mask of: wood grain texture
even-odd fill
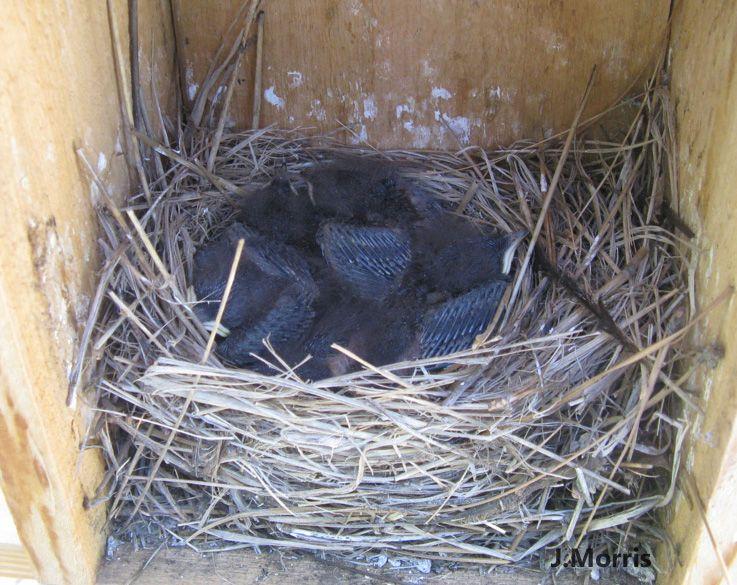
[[[672,91],[676,103],[680,189],[677,203],[681,213],[698,233],[698,243],[701,250],[697,275],[697,291],[704,306],[728,286],[737,284],[737,240],[734,235],[737,222],[737,36],[737,0],[704,3],[694,0],[682,0],[676,3],[672,44]],[[707,517],[722,555],[730,568],[732,583],[737,582],[737,532],[734,521],[737,497],[737,394],[735,383],[737,368],[737,304],[734,298],[707,317],[694,339],[699,346],[718,344],[725,354],[713,370],[713,359],[705,359],[692,385],[700,391],[705,415],[689,417],[692,427],[688,456],[685,465],[692,475],[705,505]],[[725,582],[712,545],[695,501],[680,494],[675,500],[669,525],[678,554],[668,583],[716,584]]]
[[[73,361],[97,266],[92,189],[78,167],[73,149],[81,146],[116,196],[124,194],[130,181],[121,153],[120,113],[105,4],[96,0],[38,3],[10,0],[4,4],[0,35],[8,50],[0,52],[0,115],[5,123],[0,138],[2,176],[0,218],[0,464],[3,486],[22,538],[43,582],[91,583],[103,542],[104,509],[84,510],[83,499],[93,495],[102,468],[93,453],[79,454],[86,414],[64,407],[68,369]],[[265,0],[266,16],[263,123],[333,130],[339,120],[379,147],[455,147],[459,142],[492,145],[566,128],[593,64],[601,71],[588,109],[590,114],[613,102],[650,63],[663,32],[670,2],[615,2],[534,0],[526,3],[423,0]],[[734,238],[737,156],[737,2],[682,0],[676,4],[673,41],[673,83],[680,137],[680,211],[700,232],[700,244],[707,252],[699,270],[698,290],[706,301],[736,279],[737,243]],[[734,566],[737,550],[732,521],[737,473],[737,402],[734,391],[736,310],[734,301],[706,321],[700,339],[721,342],[727,352],[718,367],[700,373],[707,413],[696,421],[688,465],[706,502],[707,515],[725,559]],[[211,558],[179,550],[161,552],[139,576],[139,583],[219,579],[223,582],[366,582],[366,576],[347,573],[306,558],[281,562],[277,556],[238,551]],[[240,0],[215,4],[199,0],[175,0],[186,93],[196,89]],[[172,42],[167,0],[140,0],[142,87],[155,128],[159,128],[151,95],[158,92],[163,109],[170,112],[174,104]],[[718,583],[719,567],[696,508],[681,496],[674,505],[671,529],[681,557],[666,582]],[[239,79],[230,123],[242,126],[250,119],[253,54],[250,50]],[[443,583],[540,583],[541,575],[497,572],[491,577],[467,570],[446,577]],[[141,568],[149,552],[130,552],[102,570],[100,583],[123,583]],[[113,1],[122,34],[127,30],[125,0]],[[556,583],[579,582],[564,574]]]
[[[501,567],[488,571],[467,568],[438,574],[424,575],[418,572],[383,570],[350,567],[322,561],[308,555],[281,554],[277,552],[258,554],[249,549],[223,552],[212,555],[203,555],[189,549],[163,549],[154,555],[152,551],[135,551],[128,545],[116,551],[114,559],[104,562],[98,575],[98,585],[118,585],[134,582],[138,585],[159,585],[163,583],[208,583],[214,585],[249,584],[268,585],[283,585],[288,584],[311,585],[343,584],[348,585],[384,584],[445,585],[582,585],[588,581],[584,573],[563,572],[556,575],[542,571]],[[598,581],[597,585],[636,585],[637,581],[628,575],[618,573],[610,574],[604,572]]]
[[[350,127],[353,134],[343,133],[350,143],[365,139],[377,147],[454,148],[460,144],[499,145],[520,138],[535,138],[569,127],[593,65],[600,72],[586,113],[595,113],[612,104],[645,71],[663,42],[670,1],[597,0],[509,2],[505,0],[263,0],[265,26],[262,125],[274,124],[284,127],[309,126],[321,132],[334,130],[342,123]],[[202,0],[175,0],[177,34],[181,40],[186,88],[191,97],[200,85],[225,30],[232,21],[242,0],[228,0],[215,4]],[[252,105],[254,48],[250,48],[243,64],[231,110],[232,125],[249,127]]]
[[[93,579],[104,541],[105,506],[87,512],[83,500],[94,496],[103,467],[94,450],[79,452],[87,421],[86,408],[70,409],[65,406],[69,371],[74,360],[98,266],[94,204],[97,195],[79,166],[74,149],[81,148],[115,196],[120,197],[128,190],[128,172],[121,154],[120,110],[105,1],[75,0],[41,3],[12,0],[4,3],[0,34],[6,50],[0,51],[0,119],[4,120],[0,141],[0,199],[0,445],[0,471],[2,486],[21,538],[44,583],[90,583]],[[151,48],[150,40],[162,33],[155,27],[168,5],[158,0],[144,0],[142,22],[149,23],[142,36],[142,47]],[[113,3],[121,31],[127,30],[127,1],[117,0]]]

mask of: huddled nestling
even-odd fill
[[[237,217],[218,238],[205,243],[194,256],[193,286],[198,301],[194,311],[207,327],[213,325],[230,273],[239,239],[245,242],[222,318],[217,353],[226,364],[274,375],[291,367],[302,379],[319,380],[361,369],[361,362],[334,348],[335,344],[376,367],[408,360],[441,356],[467,349],[491,323],[508,284],[515,251],[526,232],[500,234],[447,209],[392,164],[353,158],[317,163],[297,175],[278,177],[266,186],[240,199]]]

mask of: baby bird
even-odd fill
[[[406,289],[412,287],[430,292],[440,293],[440,297],[464,293],[493,279],[503,279],[509,274],[515,251],[526,231],[494,236],[482,232],[468,220],[444,212],[436,229],[431,222],[418,222],[409,226],[408,230],[400,228],[366,227],[330,222],[322,225],[317,238],[325,260],[339,281],[360,298],[380,299],[386,297],[401,284]]]
[[[314,380],[358,370],[359,363],[330,347],[334,343],[344,347],[376,367],[409,359],[435,357],[460,351],[471,346],[476,337],[486,330],[494,316],[505,291],[515,250],[525,232],[493,237],[472,231],[473,238],[460,241],[480,246],[477,250],[465,250],[466,265],[459,256],[442,271],[426,250],[414,248],[407,231],[397,228],[364,227],[329,222],[322,226],[318,238],[328,269],[326,276],[318,282],[323,292],[315,307],[315,321],[304,346],[295,349],[287,360],[296,363],[309,354],[313,357],[297,370],[300,375]],[[452,250],[459,255],[463,251],[454,238],[442,236],[434,239],[440,246],[434,253],[442,255]],[[417,280],[417,271],[409,267],[415,261],[438,271],[425,270],[422,283]],[[431,291],[443,290],[442,302],[431,302]],[[472,284],[472,288],[463,290],[463,279]],[[482,258],[476,262],[471,259],[474,253]],[[427,285],[428,277],[436,280]]]
[[[425,358],[435,357],[464,350],[470,347],[477,336],[486,330],[494,316],[506,288],[507,280],[492,280],[470,291],[432,307],[424,314],[420,328],[419,339],[419,347],[420,357]]]
[[[246,238],[246,246],[223,322],[232,332],[218,346],[218,353],[232,364],[264,369],[253,357],[263,352],[263,339],[268,337],[278,354],[288,363],[297,365],[310,354],[311,358],[296,369],[298,374],[312,381],[357,370],[361,364],[331,347],[337,343],[376,367],[408,359],[435,357],[465,349],[490,325],[504,294],[516,249],[526,232],[494,235],[468,219],[443,210],[440,204],[403,175],[403,171],[390,163],[352,157],[317,163],[290,178],[279,177],[241,201],[239,220],[255,229],[236,224],[222,239],[202,249],[195,259],[195,289],[199,298],[206,300],[197,310],[210,320],[216,311],[238,237]],[[299,247],[303,255],[287,244]]]
[[[253,227],[272,239],[305,249],[314,248],[314,238],[321,220],[320,210],[312,203],[306,191],[301,192],[295,188],[287,177],[279,176],[267,185],[239,199],[238,221]]]
[[[249,367],[257,371],[265,371],[265,364],[255,356],[266,354],[265,339],[279,355],[283,354],[292,344],[302,342],[315,316],[315,312],[312,306],[314,291],[306,287],[301,283],[293,283],[280,292],[273,304],[260,319],[242,325],[232,330],[226,338],[218,343],[217,353],[227,361],[240,367]]]
[[[420,357],[427,358],[457,352],[470,347],[477,336],[485,331],[493,319],[506,289],[515,251],[527,231],[520,231],[509,234],[492,237],[481,234],[465,234],[465,238],[445,240],[445,235],[439,235],[432,239],[432,245],[418,261],[423,282],[436,294],[452,294],[451,298],[430,306],[423,316],[419,335]]]
[[[233,223],[218,240],[210,242],[197,251],[194,258],[193,284],[195,293],[199,301],[194,310],[203,323],[214,319],[220,304],[239,239],[244,239],[244,246],[222,322],[226,327],[230,328],[258,317],[286,285],[293,281],[300,282],[308,291],[315,288],[307,262],[296,250],[279,242],[275,242],[238,223]]]
[[[231,268],[238,240],[244,239],[244,247],[221,323],[231,331],[228,338],[218,344],[218,354],[237,365],[243,365],[253,360],[251,353],[263,349],[262,339],[270,334],[276,344],[298,336],[308,328],[314,315],[310,306],[318,292],[306,261],[296,250],[279,242],[275,242],[236,222],[228,228],[220,238],[207,244],[196,252],[194,259],[193,286],[199,301],[194,311],[205,324],[215,319]]]
[[[320,224],[326,221],[348,222],[364,226],[379,225],[396,225],[418,219],[430,199],[412,187],[411,183],[403,178],[400,169],[385,161],[375,161],[353,157],[344,157],[333,161],[319,162],[295,175],[277,177],[268,185],[240,199],[238,221],[251,226],[268,236],[304,249],[314,250],[316,246],[315,236]]]
[[[416,223],[412,228],[412,244],[414,255],[415,278],[431,290],[443,293],[458,294],[468,291],[492,279],[502,278],[509,274],[516,249],[527,232],[519,231],[503,235],[493,235],[483,231],[470,220],[443,211],[435,217]]]
[[[417,335],[419,316],[419,304],[411,293],[399,294],[383,301],[357,299],[334,285],[316,304],[314,322],[304,342],[292,344],[283,356],[289,364],[301,363],[309,354],[310,358],[295,370],[301,377],[315,381],[355,371],[362,367],[359,362],[331,347],[334,343],[347,349],[372,365],[382,366],[418,356]]]
[[[333,271],[337,279],[358,298],[379,300],[388,296],[401,282],[410,264],[412,255],[409,235],[405,230],[380,227],[365,227],[329,222],[321,226],[317,239],[327,266]]]
[[[403,179],[399,168],[386,161],[378,161],[355,157],[343,157],[332,161],[319,163],[301,173],[306,182],[310,197],[324,217],[368,225],[389,222],[401,222],[418,217],[412,201],[408,194],[406,186],[407,181]]]

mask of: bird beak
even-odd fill
[[[502,273],[508,275],[511,269],[511,266],[516,250],[522,239],[528,235],[528,230],[519,230],[521,231],[514,232],[505,236],[507,244],[503,254],[502,267]]]
[[[217,333],[221,336],[226,337],[230,335],[230,330],[225,326],[221,323],[218,327]],[[206,331],[210,332],[214,329],[215,325],[215,320],[211,321],[208,321],[202,324],[206,330]]]

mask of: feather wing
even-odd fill
[[[422,357],[435,357],[464,350],[471,346],[475,338],[487,328],[493,317],[506,288],[506,281],[495,280],[449,300],[431,309],[422,320],[420,335],[420,349]]]
[[[318,241],[326,261],[342,283],[346,285],[359,297],[372,299],[383,298],[399,284],[410,263],[411,257],[410,237],[406,233],[400,230],[378,227],[358,227],[344,224],[330,223],[322,227],[318,236]]]
[[[229,336],[218,344],[218,354],[227,360],[240,366],[246,366],[256,361],[253,355],[263,354],[264,349],[263,341],[267,337],[278,354],[282,347],[302,337],[310,327],[314,318],[312,304],[314,297],[313,291],[306,289],[299,284],[293,284],[284,291],[264,317],[258,321],[233,330]]]

